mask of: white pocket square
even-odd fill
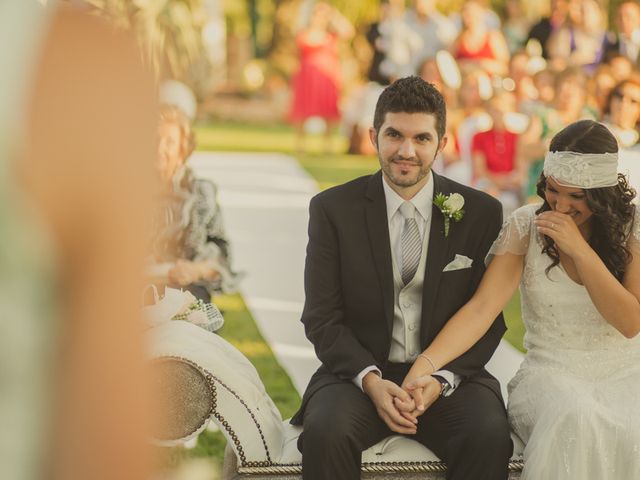
[[[463,255],[456,254],[454,260],[447,264],[443,270],[443,272],[451,271],[469,268],[472,266],[473,260]]]

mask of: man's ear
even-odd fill
[[[376,151],[377,152],[378,151],[377,132],[375,128],[371,127],[369,129],[369,136],[370,140]]]
[[[446,146],[448,142],[448,136],[445,134],[440,141],[438,149],[438,153],[441,153],[444,149]]]

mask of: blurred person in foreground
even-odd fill
[[[156,166],[159,172],[163,187],[161,201],[154,227],[153,244],[154,261],[150,267],[152,279],[163,286],[188,290],[198,299],[209,302],[214,294],[235,292],[237,276],[230,268],[230,246],[224,230],[222,213],[217,198],[217,186],[208,179],[197,178],[186,162],[195,148],[195,140],[189,118],[176,106],[164,105],[160,109],[158,125],[158,150]]]
[[[150,477],[150,452],[147,447],[153,410],[145,366],[139,303],[147,238],[148,212],[151,207],[155,134],[155,89],[151,75],[142,67],[133,39],[74,6],[16,0],[0,2],[0,57],[7,60],[0,86],[3,107],[0,112],[0,304],[2,323],[0,342],[0,476],[9,480],[53,479],[58,480],[142,480]]]

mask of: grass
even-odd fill
[[[357,177],[375,172],[379,166],[375,156],[351,155],[341,153],[324,153],[326,142],[324,136],[308,135],[306,145],[307,153],[299,153],[295,151],[295,133],[291,127],[283,124],[277,125],[254,126],[229,122],[222,123],[204,123],[197,126],[195,130],[199,150],[212,151],[276,152],[289,154],[295,157],[299,162],[318,183],[321,189],[345,182]],[[336,133],[330,139],[332,150],[341,152],[346,150],[347,143],[344,137]]]
[[[514,295],[503,311],[507,327],[507,331],[504,336],[504,339],[508,341],[513,346],[520,351],[524,353],[525,351],[523,344],[523,340],[525,329],[522,322],[520,304],[520,295],[518,290]]]

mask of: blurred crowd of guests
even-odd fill
[[[438,11],[435,0],[412,0],[407,8],[403,0],[382,0],[378,21],[368,27],[367,36],[373,51],[366,84],[346,97],[342,109],[342,124],[350,140],[350,153],[374,153],[367,134],[377,99],[384,86],[403,76],[418,75],[437,86],[446,97],[448,109],[448,146],[433,168],[458,181],[484,190],[502,200],[506,213],[535,196],[535,186],[550,139],[562,128],[579,119],[595,119],[603,122],[615,133],[627,157],[633,156],[638,142],[637,122],[640,117],[640,81],[638,73],[638,58],[640,51],[640,2],[630,0],[619,3],[615,12],[615,31],[608,31],[606,13],[596,0],[550,0],[549,15],[534,22],[524,16],[523,0],[506,0],[503,15],[499,16],[484,0],[466,0],[459,13],[447,16]],[[294,98],[291,118],[300,125],[311,117],[325,118],[332,124],[336,122],[340,85],[337,40],[350,40],[354,33],[342,16],[324,2],[316,2],[307,28],[298,33],[298,43],[301,54],[301,69],[292,84]],[[312,79],[320,74],[330,87],[324,87]],[[311,47],[306,40],[313,33],[317,41]],[[316,103],[315,107],[301,107],[302,103]]]

